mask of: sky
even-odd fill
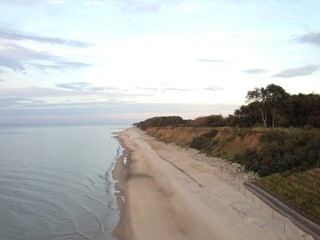
[[[0,125],[15,124],[130,124],[153,116],[178,115],[186,119],[193,119],[200,116],[219,114],[226,116],[244,104],[247,92],[257,87],[264,87],[272,83],[282,86],[290,94],[320,92],[320,0],[270,0],[266,1],[246,0],[0,0]]]

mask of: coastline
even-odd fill
[[[120,212],[120,221],[113,233],[116,238],[121,239],[201,239],[313,239],[292,224],[288,223],[283,231],[284,223],[279,215],[272,212],[272,219],[270,215],[270,210],[265,205],[263,209],[254,204],[254,196],[248,198],[244,189],[244,194],[232,185],[232,180],[226,179],[217,167],[195,160],[195,153],[190,154],[186,151],[159,142],[148,136],[140,130],[133,127],[118,133],[118,139],[125,151],[118,159],[113,174],[114,178],[118,181],[116,184],[118,208]]]
[[[126,209],[129,207],[126,203],[126,199],[128,199],[126,184],[128,180],[129,174],[130,168],[129,170],[130,158],[130,150],[126,148],[124,143],[121,137],[120,137],[122,132],[118,132],[116,137],[123,149],[123,151],[116,161],[116,164],[112,173],[113,177],[117,182],[115,184],[115,193],[117,200],[117,204],[119,212],[120,218],[119,222],[116,227],[113,231],[112,235],[118,239],[126,239],[126,235],[130,235],[129,230],[129,225],[128,221],[129,217],[128,215],[129,211]]]

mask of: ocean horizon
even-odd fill
[[[88,240],[116,239],[111,235],[119,220],[119,212],[117,207],[114,184],[112,173],[116,160],[122,152],[121,146],[113,134],[128,127],[123,125],[119,126],[113,125],[33,125],[21,126],[0,126],[0,239],[5,240],[9,239],[22,240],[52,239],[59,240]]]

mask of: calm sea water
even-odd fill
[[[0,127],[0,240],[11,240],[73,240],[86,240],[115,239],[110,235],[118,222],[119,218],[114,191],[114,181],[112,177],[112,172],[117,156],[121,151],[121,147],[112,133],[123,129],[126,127],[106,126],[65,126],[53,127]]]

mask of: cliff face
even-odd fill
[[[241,155],[248,151],[253,151],[259,148],[260,142],[260,138],[262,133],[258,132],[246,131],[242,131],[235,129],[230,130],[219,130],[215,138],[216,144],[210,151],[213,155],[219,155],[228,157],[226,158],[231,158],[236,155]]]
[[[214,129],[210,128],[203,128],[181,127],[167,127],[163,128],[148,128],[146,131],[148,134],[156,138],[160,141],[168,143],[174,143],[180,146],[185,147],[191,147],[196,148],[207,153],[211,155],[224,157],[231,159],[237,155],[241,155],[249,150],[253,150],[258,149],[260,142],[261,132],[254,131],[250,130],[245,130],[222,128],[221,129],[217,128],[215,133],[210,135],[210,132]],[[194,142],[199,141],[199,146]]]
[[[154,128],[150,128],[146,129],[147,134],[154,137],[160,141],[168,143],[174,143],[180,146],[184,147],[188,147],[193,140],[194,139],[206,133],[210,132],[211,128],[202,128],[180,127],[162,127],[160,128],[156,127],[152,127]]]
[[[300,172],[305,170],[320,167],[320,130],[312,129],[253,129],[231,128],[201,128],[179,127],[167,127],[165,128],[151,128],[147,129],[147,133],[166,143],[172,142],[184,147],[189,147],[197,149],[210,155],[227,159],[244,165],[246,169],[257,173],[261,176],[266,176],[275,173],[283,173],[290,174],[294,172]]]

